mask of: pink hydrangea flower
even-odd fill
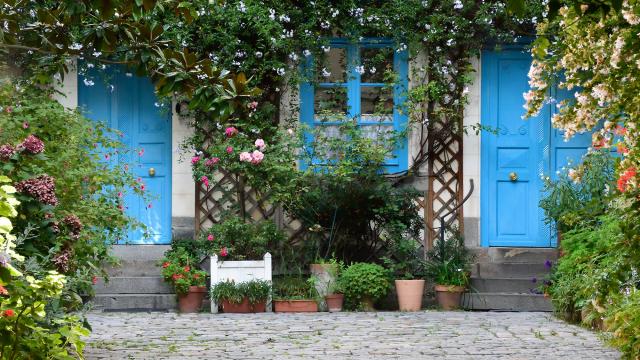
[[[212,157],[214,158],[207,159],[205,162],[205,166],[210,167],[212,167],[219,162],[220,159],[217,157]]]
[[[22,125],[23,129],[28,129],[29,127],[29,122],[26,121],[22,123],[24,124]]]
[[[252,161],[252,157],[251,153],[247,152],[241,152],[239,156],[239,160],[243,162],[250,162]]]
[[[200,161],[200,157],[198,156],[194,156],[193,158],[192,156],[191,162],[192,164],[196,164]]]
[[[41,175],[35,178],[25,180],[17,183],[15,187],[19,193],[27,194],[42,203],[55,206],[59,203],[55,193],[55,181],[53,177],[46,175]]]
[[[229,154],[233,153],[233,147],[229,146],[226,148],[226,152]]]
[[[38,154],[44,151],[44,143],[38,138],[35,135],[31,134],[22,142],[21,147],[22,148],[29,152],[33,154]]]
[[[251,110],[255,110],[257,108],[258,104],[258,102],[254,101],[248,104],[248,108],[253,109]]]
[[[230,138],[238,134],[238,130],[234,127],[229,127],[225,129],[225,133],[226,137]]]
[[[7,144],[0,146],[0,160],[6,161],[10,159],[16,152],[16,148],[14,146]]]
[[[209,188],[209,180],[207,176],[202,176],[200,179],[200,181],[204,184],[206,188]]]
[[[254,144],[260,151],[264,151],[264,150],[266,147],[265,141],[262,139],[257,139]]]
[[[260,151],[259,150],[255,150],[251,155],[252,160],[251,161],[252,163],[257,165],[257,164],[261,163],[264,158],[264,154]]]

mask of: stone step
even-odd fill
[[[552,305],[550,300],[542,295],[532,294],[500,293],[466,293],[463,298],[462,303],[464,307],[473,310],[515,311],[540,311],[549,312],[553,310]]]
[[[140,277],[110,277],[108,282],[105,282],[103,278],[98,278],[98,282],[94,287],[96,294],[169,294],[173,293],[173,289],[170,284],[166,283],[160,276],[142,276]]]
[[[533,281],[533,278],[471,278],[471,287],[472,291],[482,293],[511,293],[532,294],[542,283],[541,279],[536,278],[536,282]]]
[[[164,252],[171,248],[167,245],[116,245],[112,247],[112,254],[119,259],[119,266],[104,266],[110,277],[131,277],[160,276],[161,268],[158,262],[163,258]]]
[[[546,266],[544,262],[540,263],[494,263],[478,262],[472,266],[472,277],[481,278],[531,278],[535,277],[542,280],[551,270]]]
[[[113,311],[163,311],[172,310],[177,307],[177,298],[175,294],[97,294],[92,300],[93,305],[96,310]]]
[[[548,260],[554,262],[558,259],[559,253],[558,249],[554,248],[523,248],[501,247],[483,247],[470,249],[476,256],[476,262],[495,263],[529,263],[533,264],[538,263],[543,264]]]

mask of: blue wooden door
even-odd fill
[[[91,72],[86,79],[79,75],[78,84],[78,104],[88,117],[97,121],[102,121],[112,128],[120,130],[123,135],[121,140],[133,151],[119,154],[115,160],[119,164],[128,164],[138,181],[138,186],[143,188],[150,198],[146,200],[130,192],[124,197],[124,203],[127,213],[147,226],[146,231],[138,229],[130,231],[127,238],[123,242],[135,244],[168,244],[171,240],[171,111],[165,107],[159,106],[151,82],[146,78],[138,77],[129,73],[123,69],[108,70],[104,78]]]
[[[482,132],[481,187],[481,245],[487,246],[530,247],[554,247],[557,242],[555,234],[544,221],[543,211],[538,206],[542,193],[542,176],[553,176],[569,164],[578,164],[592,142],[590,133],[580,134],[565,142],[561,131],[551,127],[551,116],[557,111],[554,103],[546,105],[538,116],[524,120],[522,116],[525,112],[523,94],[529,90],[527,75],[531,64],[531,55],[520,49],[510,49],[497,52],[485,51],[482,55],[482,124],[498,130],[494,133]],[[555,89],[551,95],[559,101],[573,95],[566,91]]]

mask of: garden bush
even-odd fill
[[[82,295],[91,295],[98,276],[107,275],[101,268],[104,262],[112,260],[109,255],[109,245],[124,238],[130,226],[138,225],[126,213],[122,199],[127,192],[143,193],[144,186],[130,174],[129,165],[111,161],[128,151],[119,141],[119,135],[73,111],[68,110],[51,98],[51,93],[40,88],[6,83],[0,86],[0,170],[3,175],[3,191],[17,200],[2,198],[2,234],[0,250],[0,306],[1,358],[32,358],[34,353],[46,358],[70,358],[81,355],[83,344],[80,337],[89,334],[81,315],[68,315],[68,311],[84,309]],[[10,215],[14,216],[8,228],[5,211],[11,205],[15,209]]]
[[[354,263],[345,269],[340,276],[339,281],[339,286],[344,292],[345,308],[350,309],[361,309],[363,305],[362,302],[368,299],[374,302],[385,296],[391,288],[390,275],[388,271],[380,265],[369,263]]]

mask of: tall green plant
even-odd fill
[[[442,285],[453,285],[466,287],[469,283],[470,279],[470,266],[475,257],[464,244],[464,239],[457,229],[453,229],[442,239],[437,239],[434,243],[433,248],[428,251],[425,269],[426,274],[435,284]]]

